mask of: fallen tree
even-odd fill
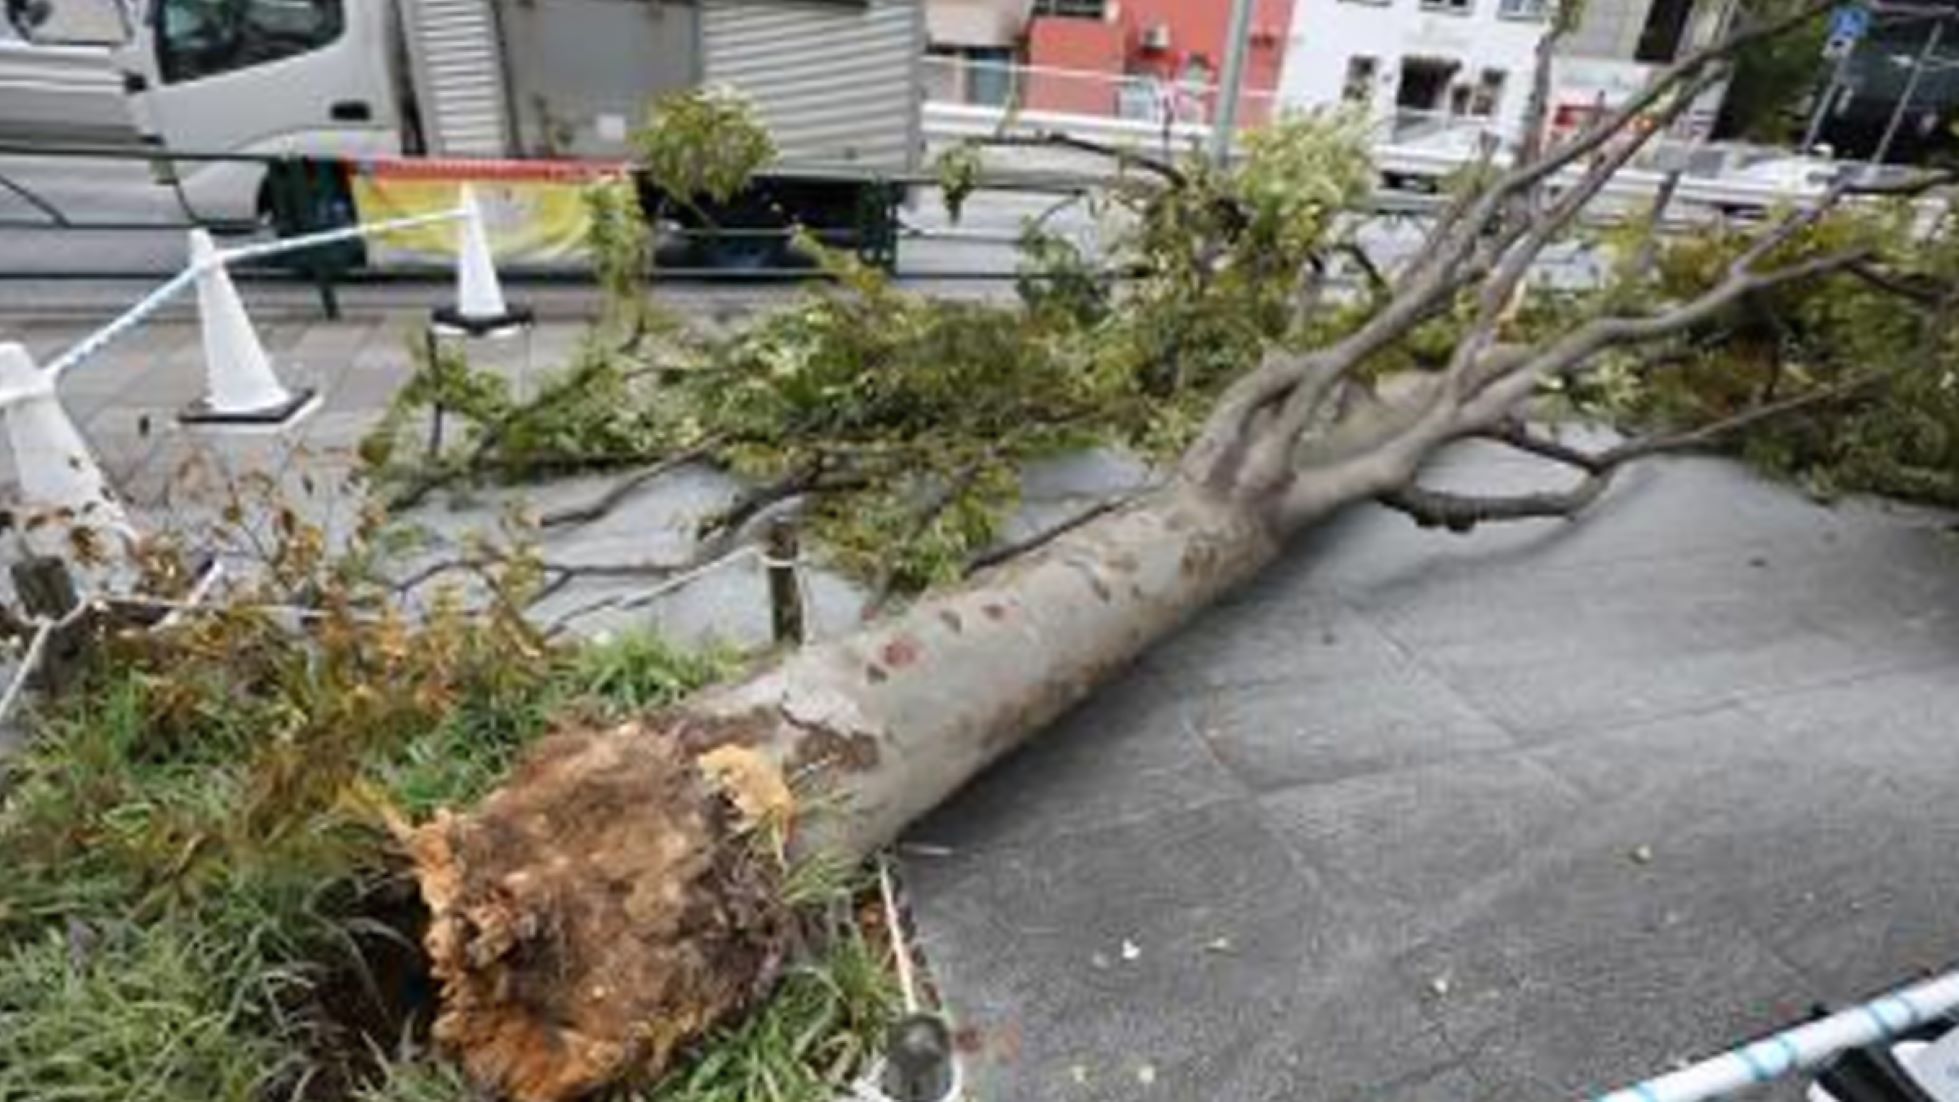
[[[1364,317],[1314,348],[1277,344],[1222,392],[1167,482],[947,591],[931,594],[849,636],[805,647],[742,681],[619,727],[559,731],[473,810],[439,814],[410,839],[432,918],[426,944],[444,993],[436,1034],[478,1081],[524,1100],[561,1100],[664,1067],[678,1049],[768,986],[784,953],[779,858],[862,860],[995,759],[1047,724],[1185,618],[1272,562],[1293,534],[1354,503],[1376,499],[1426,524],[1464,530],[1494,520],[1570,516],[1597,498],[1622,464],[1840,399],[1872,378],[1777,395],[1661,435],[1587,452],[1536,432],[1523,415],[1532,399],[1583,378],[1607,353],[1693,335],[1756,295],[1880,261],[1870,242],[1812,249],[1813,230],[1842,192],[1773,219],[1705,285],[1665,302],[1599,297],[1552,318],[1531,318],[1525,285],[1545,248],[1569,232],[1609,179],[1714,80],[1733,51],[1816,15],[1813,6],[1742,30],[1667,67],[1643,92],[1560,146],[1529,143],[1506,165],[1489,156],[1435,222],[1421,254],[1371,290]],[[1419,476],[1438,448],[1470,437],[1493,441],[1571,467],[1575,480],[1564,492],[1485,497],[1424,487]],[[1412,334],[1438,323],[1450,328],[1439,356],[1407,358]],[[1324,302],[1307,271],[1296,296],[1304,329]],[[1540,63],[1530,117],[1542,121],[1548,66]],[[1657,225],[1670,188],[1650,212]]]

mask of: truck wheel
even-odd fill
[[[293,162],[273,166],[260,186],[257,204],[262,225],[277,237],[283,238],[359,224],[350,188],[335,166],[318,162]],[[274,257],[270,261],[277,267],[309,272],[321,269],[344,270],[363,266],[367,260],[364,242],[354,239]]]

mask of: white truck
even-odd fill
[[[31,40],[40,28],[77,25],[73,5],[94,5],[112,14],[92,21],[122,29],[112,50],[136,129],[197,217],[218,222],[265,220],[275,208],[265,163],[198,157],[233,154],[359,159],[403,156],[464,159],[616,159],[628,156],[628,137],[657,95],[698,84],[730,85],[755,103],[780,149],[780,167],[764,204],[816,226],[859,215],[878,179],[915,169],[921,148],[919,63],[924,51],[924,0],[125,0],[4,0],[9,21]]]

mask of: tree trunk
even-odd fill
[[[1548,150],[1533,149],[1440,212],[1428,241],[1366,321],[1326,346],[1299,353],[1276,347],[1223,393],[1169,488],[1066,533],[1048,546],[843,638],[802,648],[757,675],[660,715],[606,731],[568,730],[545,740],[502,788],[466,815],[441,814],[410,839],[432,920],[426,942],[444,998],[435,1033],[479,1082],[528,1102],[556,1102],[667,1064],[676,1048],[748,1003],[772,981],[794,931],[783,900],[783,857],[860,859],[1073,704],[1185,618],[1269,563],[1286,535],[1348,503],[1375,497],[1426,522],[1463,530],[1485,520],[1567,516],[1595,498],[1619,463],[1794,408],[1766,403],[1703,429],[1590,454],[1528,433],[1513,411],[1544,383],[1581,375],[1605,348],[1682,336],[1752,295],[1873,259],[1865,246],[1779,263],[1779,248],[1808,230],[1842,193],[1842,186],[1769,225],[1710,288],[1655,312],[1592,314],[1536,345],[1507,344],[1508,320],[1536,260],[1659,126],[1607,148],[1633,122],[1671,121],[1716,77],[1720,58],[1822,12],[1830,0],[1807,0],[1798,10],[1686,55],[1578,135]],[[1566,492],[1487,497],[1424,489],[1415,478],[1435,448],[1478,435],[1566,464],[1584,477]],[[1454,314],[1468,319],[1445,366],[1366,377],[1367,365],[1426,321]],[[1590,158],[1590,167],[1532,217],[1510,217],[1544,182]],[[791,785],[804,811],[787,833]]]
[[[793,777],[820,764],[823,793],[842,802],[813,816],[796,839],[796,851],[861,858],[892,841],[908,824],[937,805],[995,759],[1059,716],[1191,614],[1266,565],[1279,550],[1275,533],[1253,512],[1180,484],[1092,522],[1025,559],[982,575],[958,590],[933,596],[848,637],[802,649],[754,678],[703,696],[688,711],[767,732],[761,747]]]
[[[805,647],[755,675],[658,716],[609,730],[563,732],[545,741],[502,789],[466,816],[443,814],[415,834],[413,846],[432,921],[427,943],[445,998],[436,1033],[478,1080],[528,1102],[569,1098],[624,1077],[657,1073],[680,1045],[750,1001],[772,981],[790,928],[779,897],[779,862],[756,832],[741,829],[757,784],[730,774],[771,764],[795,786],[803,810],[789,841],[791,858],[868,856],[994,760],[1046,725],[1190,615],[1273,560],[1282,536],[1260,512],[1180,481],[949,592],[931,596],[850,636]]]

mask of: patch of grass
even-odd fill
[[[354,1102],[475,1102],[479,1097],[461,1073],[452,1065],[426,1057],[413,1057],[384,1062],[380,1079],[359,1087],[353,1096]]]
[[[598,704],[608,719],[647,711],[675,702],[700,686],[727,677],[739,659],[731,652],[712,650],[701,654],[684,651],[649,633],[637,633],[620,636],[575,651],[563,676],[566,687],[574,697]]]
[[[827,950],[814,960],[793,967],[770,997],[756,1012],[705,1040],[695,1061],[648,1090],[631,1096],[634,1102],[828,1102],[881,1046],[884,1033],[899,1012],[901,997],[881,946],[872,946],[855,923],[830,941]]]
[[[394,1046],[428,1014],[418,946],[419,905],[385,820],[468,803],[495,784],[518,754],[562,713],[614,716],[669,704],[731,668],[726,658],[687,656],[641,636],[586,648],[546,648],[518,621],[440,611],[413,626],[391,616],[333,616],[301,633],[247,613],[200,617],[167,634],[112,641],[78,684],[34,715],[26,748],[0,771],[0,1102],[52,1099],[250,1102],[288,1098],[440,1099],[456,1077],[438,1066],[390,1065],[376,1045]]]
[[[210,1102],[251,1102],[292,1091],[304,1076],[299,1055],[257,1026],[248,994],[212,980],[230,973],[233,949],[178,922],[145,928],[123,927],[102,933],[47,927],[6,947],[0,962],[0,1101],[140,1102],[201,1099]],[[265,970],[256,979],[265,984],[297,982],[298,976]]]

